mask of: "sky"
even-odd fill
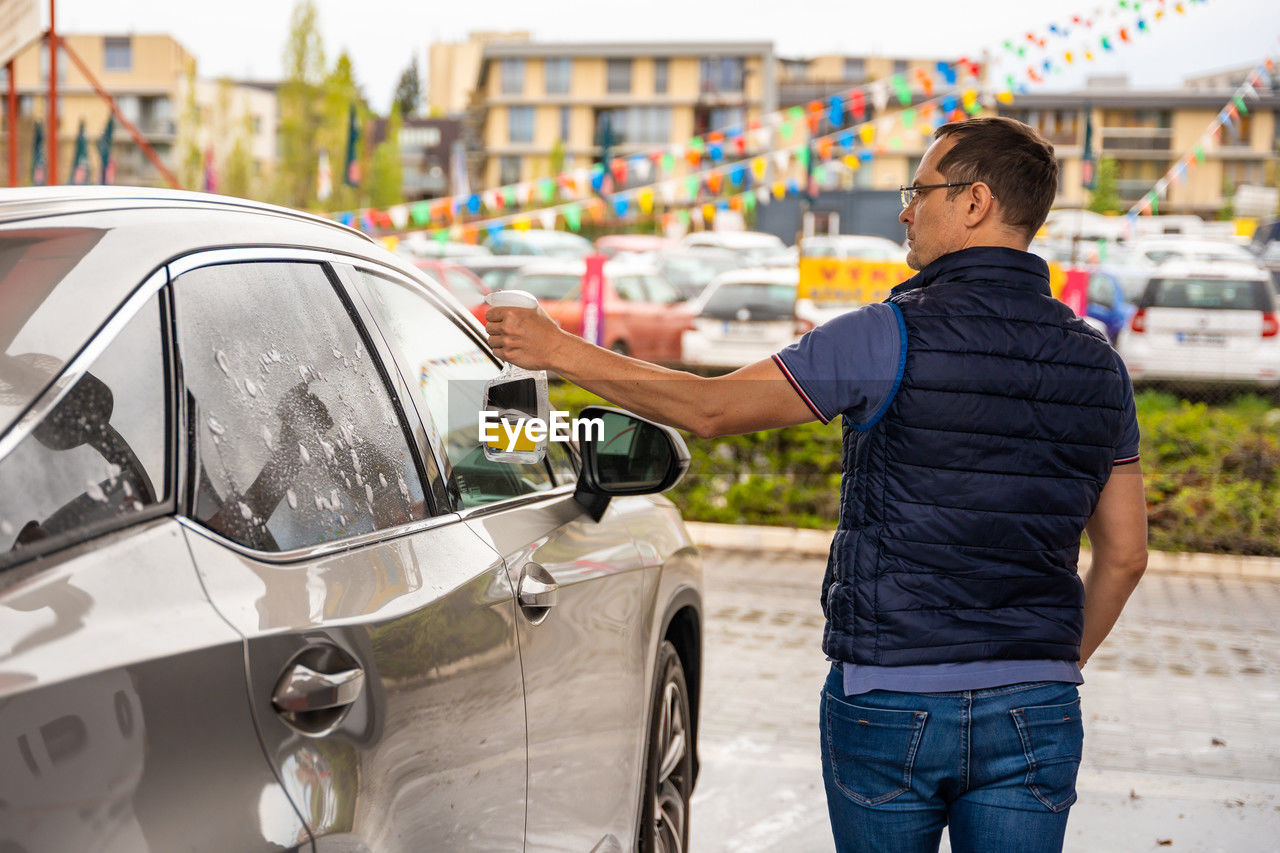
[[[1047,32],[1049,25],[1068,26],[1072,15],[1100,15],[1104,23],[1118,7],[1118,0],[905,0],[887,3],[864,0],[788,0],[784,2],[659,0],[616,2],[608,0],[473,0],[469,2],[429,2],[422,0],[316,0],[328,63],[344,50],[351,56],[357,79],[375,110],[386,111],[400,74],[414,58],[425,83],[427,48],[435,41],[463,41],[472,30],[530,30],[538,41],[617,41],[772,40],[776,55],[799,57],[835,53],[857,55],[954,56],[1009,55],[1001,46],[1006,39],[1024,39],[1026,31]],[[168,33],[196,57],[200,76],[264,80],[279,79],[293,0],[112,0],[57,0],[58,30],[67,33]],[[1275,0],[1184,0],[1184,15],[1169,14],[1107,55],[1030,86],[1036,90],[1080,88],[1087,74],[1127,75],[1134,88],[1176,88],[1185,76],[1256,63],[1268,54],[1280,60],[1280,3]],[[1061,46],[1080,43],[1086,32],[1078,28]],[[1026,82],[1025,63],[1007,66]],[[1157,8],[1156,0],[1142,0],[1143,11]]]

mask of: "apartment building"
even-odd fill
[[[1024,94],[999,112],[1035,126],[1054,144],[1062,169],[1059,206],[1076,207],[1087,204],[1090,194],[1082,185],[1082,157],[1086,125],[1092,120],[1094,157],[1116,160],[1117,193],[1126,207],[1141,199],[1178,161],[1193,151],[1216,116],[1231,99],[1236,86],[1190,87],[1176,91],[1154,91],[1096,87],[1084,92]],[[1221,129],[1217,140],[1203,146],[1204,161],[1187,170],[1186,179],[1171,186],[1159,208],[1161,212],[1215,216],[1230,200],[1229,193],[1242,184],[1275,185],[1280,157],[1280,94],[1269,92],[1246,102],[1249,112]]]
[[[278,159],[278,84],[268,82],[197,79],[184,78],[179,88],[179,137],[183,143],[189,142],[199,153],[211,155],[218,173],[225,173],[233,152],[238,145],[248,159],[250,180],[257,184],[270,178]],[[187,89],[189,82],[194,83],[194,92],[189,95]]]
[[[172,169],[181,103],[180,91],[188,64],[195,60],[173,37],[157,34],[81,34],[60,36],[70,49],[76,53],[164,162]],[[59,174],[50,182],[69,183],[76,136],[81,120],[91,141],[102,135],[110,110],[64,51],[57,59]],[[47,44],[39,40],[15,57],[15,79],[19,102],[19,149],[22,153],[24,180],[28,177],[34,124],[45,120],[50,65]],[[122,127],[117,127],[113,137],[113,153],[116,165],[116,184],[164,185],[164,179]],[[92,181],[98,180],[99,160],[95,151],[90,156]]]
[[[589,166],[602,158],[606,145],[612,158],[686,142],[693,136],[746,123],[777,108],[776,68],[770,42],[568,43],[492,41],[484,45],[468,122],[481,150],[473,168],[480,186],[498,186],[553,175],[553,152],[559,149],[564,157],[556,162],[565,170]]]

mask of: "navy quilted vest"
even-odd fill
[[[1083,626],[1083,586],[1076,572],[1080,535],[1109,476],[1121,427],[1123,385],[1111,346],[1050,294],[1047,265],[1036,256],[1008,249],[981,246],[945,255],[893,290],[887,301],[898,308],[907,340],[899,388],[879,419],[861,428],[845,422],[840,524],[831,549],[821,602],[827,618],[823,650],[833,659],[873,665],[899,665],[1001,659],[1077,659]]]

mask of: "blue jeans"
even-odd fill
[[[1031,853],[1061,850],[1082,753],[1083,731],[1077,686],[1058,682],[1025,683],[990,689],[929,694],[876,691],[844,698],[840,668],[833,666],[822,693],[820,725],[823,773],[837,851],[905,853],[937,851],[944,826],[948,826],[954,853],[1013,851]]]

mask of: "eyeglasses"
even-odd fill
[[[900,197],[903,211],[909,207],[915,195],[920,192],[927,190],[938,188],[951,188],[969,186],[979,182],[970,182],[948,183],[929,185],[900,187]]]

